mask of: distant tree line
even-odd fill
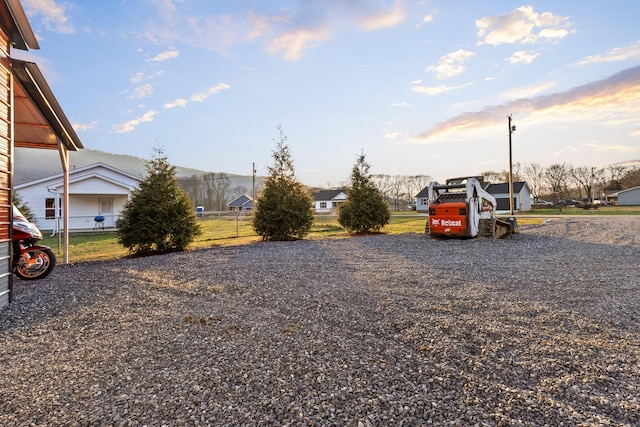
[[[514,182],[525,181],[529,187],[535,202],[541,199],[548,199],[552,202],[557,203],[565,199],[571,198],[591,203],[595,200],[603,199],[607,191],[617,191],[640,186],[640,168],[636,166],[612,165],[602,168],[587,166],[576,167],[566,163],[557,163],[546,167],[534,162],[524,166],[519,163],[514,164],[512,170]],[[481,174],[486,182],[508,182],[509,172],[504,170],[500,172],[486,171]]]
[[[193,175],[190,177],[181,177],[177,178],[178,184],[183,191],[188,195],[194,206],[203,206],[206,211],[220,211],[227,210],[227,204],[236,198],[246,194],[250,195],[249,190],[243,186],[239,186],[231,187],[232,183],[230,176],[226,173],[217,172],[198,175]]]
[[[377,174],[370,177],[372,181],[378,189],[391,209],[395,211],[409,210],[415,207],[416,196],[423,188],[428,186],[433,179],[430,175],[395,175]]]
[[[640,186],[640,166],[611,165],[603,168],[584,166],[578,167],[565,163],[557,163],[546,167],[534,162],[529,164],[514,163],[512,169],[514,182],[526,181],[535,203],[539,198],[556,203],[565,199],[573,199],[591,202],[603,198],[606,191],[616,191]],[[232,183],[229,174],[217,172],[176,178],[180,188],[188,195],[194,206],[203,206],[208,211],[220,211],[227,210],[227,203],[244,194],[251,195],[252,190],[242,186],[231,187]],[[416,195],[434,179],[429,174],[415,175],[403,175],[373,174],[370,179],[377,188],[390,208],[395,211],[415,209]],[[508,170],[496,171],[487,170],[479,174],[486,182],[497,183],[508,182],[509,174]],[[256,191],[256,198],[260,192],[259,187]],[[320,190],[316,188],[308,191]]]

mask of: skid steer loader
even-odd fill
[[[511,237],[513,230],[512,222],[503,220],[496,218],[496,211],[497,203],[495,198],[483,189],[482,182],[482,177],[449,178],[444,185],[432,181],[428,188],[428,207],[429,217],[427,223],[426,231],[433,237],[453,238],[473,238],[479,236],[497,238],[504,238]],[[515,226],[515,217],[513,222]]]

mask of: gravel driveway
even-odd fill
[[[525,227],[511,239],[435,240],[420,234],[381,235],[334,240],[263,243],[144,258],[60,266],[42,282],[15,281],[16,301],[0,313],[0,426],[115,425],[132,426],[327,425],[348,426],[421,425],[640,425],[640,217],[555,218],[542,225]]]

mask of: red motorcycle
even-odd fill
[[[36,225],[28,221],[17,208],[13,206],[12,240],[13,244],[13,254],[12,265],[14,273],[20,278],[24,280],[32,280],[45,278],[52,272],[56,264],[56,260],[55,255],[49,247],[35,244],[42,239],[42,235]]]

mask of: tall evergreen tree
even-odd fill
[[[287,138],[280,125],[278,126],[279,136],[273,156],[274,164],[268,168],[269,174],[263,183],[263,190],[256,200],[256,208],[253,220],[253,225],[256,232],[264,240],[290,240],[302,238],[310,232],[314,217],[313,208],[313,203],[309,194],[301,183],[296,180],[293,164],[287,143]]]
[[[366,161],[364,154],[361,154],[353,168],[350,180],[350,188],[347,192],[347,198],[340,206],[338,210],[338,223],[352,233],[367,233],[376,232],[388,224],[390,217],[390,213],[387,205],[381,193],[373,182],[369,172],[370,166]]]
[[[190,200],[186,194],[180,189],[177,182],[175,168],[169,164],[161,149],[155,149],[154,157],[146,164],[147,176],[133,193],[131,200],[127,202],[123,210],[119,221],[117,233],[119,243],[128,248],[130,252],[136,255],[182,251],[186,249],[200,231],[196,216]]]

